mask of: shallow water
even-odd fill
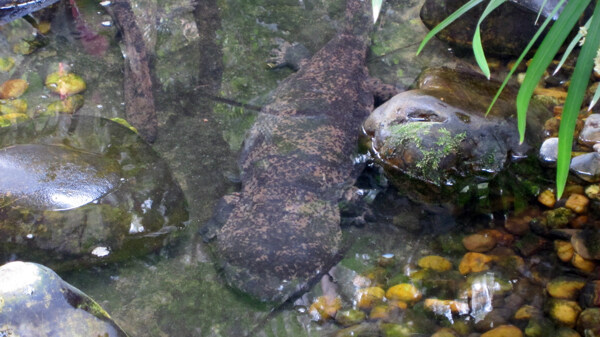
[[[199,6],[205,6],[195,14],[192,1],[132,1],[134,12],[145,16],[140,21],[147,43],[155,49],[155,98],[158,121],[158,136],[152,147],[167,161],[188,199],[191,220],[182,237],[157,254],[121,263],[64,273],[63,278],[92,297],[107,310],[118,324],[132,336],[321,336],[340,328],[330,323],[322,324],[312,321],[305,308],[321,290],[319,286],[301,301],[278,308],[258,303],[224,286],[212,263],[209,248],[196,233],[211,217],[215,203],[225,194],[236,190],[236,159],[245,131],[252,123],[256,111],[243,105],[260,106],[268,100],[269,93],[291,72],[287,69],[270,70],[265,66],[276,38],[302,43],[312,51],[318,50],[335,32],[340,23],[343,1],[305,0],[252,1],[236,0],[200,1]],[[61,0],[59,7],[51,12],[52,28],[48,35],[49,45],[30,55],[18,56],[18,64],[10,74],[0,74],[0,83],[10,77],[28,77],[30,87],[25,97],[31,107],[46,104],[50,99],[42,91],[42,74],[63,62],[86,80],[85,105],[78,113],[109,117],[125,117],[122,70],[123,54],[117,42],[117,30],[103,7],[91,1],[77,1],[88,28],[105,36],[109,43],[102,55],[92,55],[76,33],[80,32]],[[335,273],[340,288],[349,283],[357,274],[374,266],[382,254],[395,254],[399,265],[408,264],[432,251],[429,244],[436,236],[412,234],[393,225],[394,216],[399,214],[424,228],[446,229],[455,225],[455,220],[444,211],[423,207],[396,196],[396,191],[388,190],[389,198],[380,198],[375,202],[397,201],[379,206],[378,220],[361,228],[346,228],[347,254]],[[403,87],[410,85],[423,67],[453,62],[451,52],[439,42],[433,41],[421,56],[415,57],[416,48],[427,31],[417,17],[422,0],[390,0],[385,3],[374,33],[368,63],[372,74],[388,83]],[[25,21],[19,20],[2,28],[0,42],[5,46],[32,32]]]

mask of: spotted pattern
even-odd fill
[[[226,222],[217,234],[217,250],[222,262],[225,277],[231,285],[262,300],[283,301],[303,289],[321,273],[325,272],[339,260],[341,246],[340,213],[338,204],[344,193],[354,182],[358,171],[353,162],[362,123],[373,108],[373,96],[367,83],[368,75],[365,65],[368,29],[371,25],[369,15],[369,1],[349,0],[347,7],[348,26],[328,43],[293,75],[288,78],[276,89],[272,103],[264,107],[255,124],[250,130],[240,157],[242,193],[228,196],[226,201],[230,206],[228,216],[216,215]]]

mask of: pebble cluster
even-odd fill
[[[48,75],[45,81],[46,88],[60,96],[60,99],[50,103],[45,107],[37,107],[34,112],[28,114],[28,105],[26,100],[22,98],[30,84],[25,80],[20,78],[8,80],[0,84],[0,127],[7,126],[24,121],[32,117],[43,115],[68,114],[72,114],[82,107],[84,102],[83,96],[79,94],[86,89],[85,81],[79,76],[63,69],[63,65],[59,63],[59,70]],[[14,62],[10,62],[11,58],[0,58],[0,71],[7,71],[11,69]]]
[[[316,298],[308,311],[313,319],[320,322],[334,321],[340,327],[335,336],[408,336],[418,334],[440,337],[445,336],[529,336],[600,336],[600,275],[597,261],[600,256],[590,255],[595,247],[587,247],[586,236],[580,235],[591,217],[592,203],[581,186],[569,186],[566,200],[555,201],[550,190],[540,193],[538,204],[517,215],[510,215],[502,225],[472,231],[468,234],[449,234],[440,236],[434,246],[438,255],[423,256],[414,262],[401,265],[395,257],[380,258],[378,265],[354,278],[355,293],[351,299],[326,295]]]

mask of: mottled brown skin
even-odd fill
[[[228,216],[220,215],[225,223],[217,234],[217,250],[222,261],[225,278],[233,286],[264,301],[283,301],[306,288],[318,275],[328,271],[339,259],[341,246],[340,214],[338,203],[347,189],[351,188],[361,169],[353,162],[362,123],[373,108],[373,95],[367,84],[368,74],[365,64],[369,28],[372,24],[369,17],[369,1],[349,0],[346,11],[347,27],[304,64],[299,71],[288,78],[277,88],[272,102],[263,108],[245,143],[240,159],[242,188],[241,193],[224,197],[229,210]]]

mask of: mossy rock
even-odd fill
[[[43,263],[57,269],[77,268],[82,266],[121,260],[145,254],[162,247],[169,234],[183,228],[188,218],[187,206],[183,193],[173,178],[166,163],[134,132],[110,120],[87,116],[63,116],[36,119],[0,129],[0,165],[4,171],[0,178],[0,262],[16,258]]]
[[[35,263],[17,261],[0,266],[0,331],[0,336],[88,336],[127,337],[126,333],[114,322],[106,311],[92,299],[76,288],[65,282],[51,269]]]

